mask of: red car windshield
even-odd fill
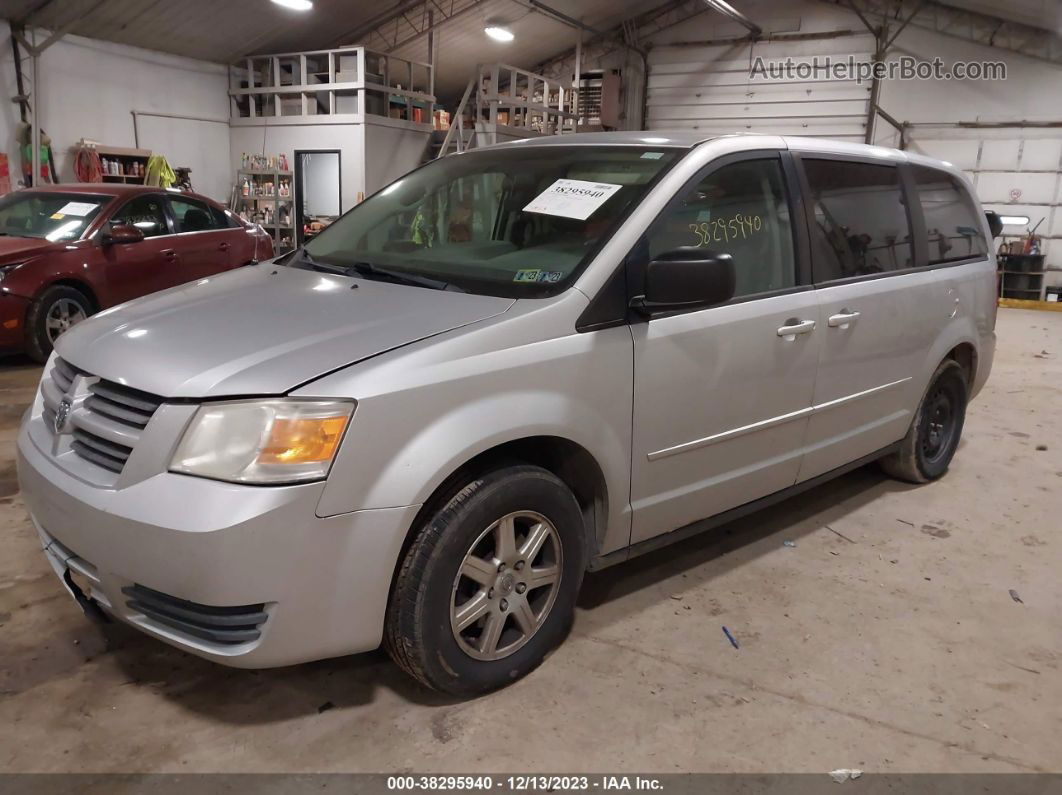
[[[51,241],[66,241],[78,239],[109,199],[105,197],[67,193],[52,193],[21,191],[0,198],[0,235],[44,239]]]

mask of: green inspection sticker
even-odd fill
[[[540,269],[524,269],[517,271],[513,279],[514,282],[527,283],[537,282],[542,272]]]

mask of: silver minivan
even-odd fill
[[[963,174],[948,164],[900,151],[814,139],[740,135],[706,138],[695,133],[612,133],[549,137],[492,147],[435,160],[373,195],[306,245],[279,259],[167,290],[100,313],[60,337],[17,438],[23,495],[53,569],[88,613],[114,617],[181,649],[227,665],[265,668],[386,647],[399,665],[428,686],[464,696],[497,688],[530,672],[566,636],[583,574],[712,527],[871,461],[903,480],[925,483],[944,475],[959,441],[966,405],[988,378],[994,352],[995,267],[989,241],[999,230],[981,211]]]

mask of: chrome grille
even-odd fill
[[[61,359],[56,358],[51,374],[53,380],[63,393],[67,393],[72,385],[74,378],[83,372]]]
[[[137,390],[101,380],[91,385],[88,390],[92,393],[85,403],[85,407],[90,411],[134,428],[143,429],[163,401],[162,398]]]
[[[72,449],[82,457],[104,468],[117,473],[121,472],[133,448],[110,442],[96,435],[76,427],[73,433],[74,439],[71,445]]]
[[[42,417],[49,430],[54,429],[56,412],[62,400],[68,400],[74,405],[68,418],[73,435],[70,447],[79,457],[113,473],[121,473],[142,432],[164,400],[158,396],[93,376],[57,357],[42,385],[43,407]]]

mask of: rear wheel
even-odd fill
[[[80,291],[74,288],[62,285],[49,287],[31,306],[27,316],[27,342],[26,349],[29,356],[40,363],[46,361],[54,346],[55,341],[60,335],[92,314],[92,308],[89,299]]]
[[[899,450],[881,459],[881,465],[885,472],[893,477],[915,483],[922,483],[937,479],[947,471],[961,436],[968,396],[968,386],[963,368],[954,360],[945,360],[937,369],[919,406],[911,426]]]
[[[401,565],[388,609],[385,644],[395,662],[429,687],[456,695],[473,695],[499,688],[529,673],[562,641],[571,624],[586,557],[581,510],[570,490],[553,474],[536,466],[518,465],[492,472],[467,484],[420,529]]]

